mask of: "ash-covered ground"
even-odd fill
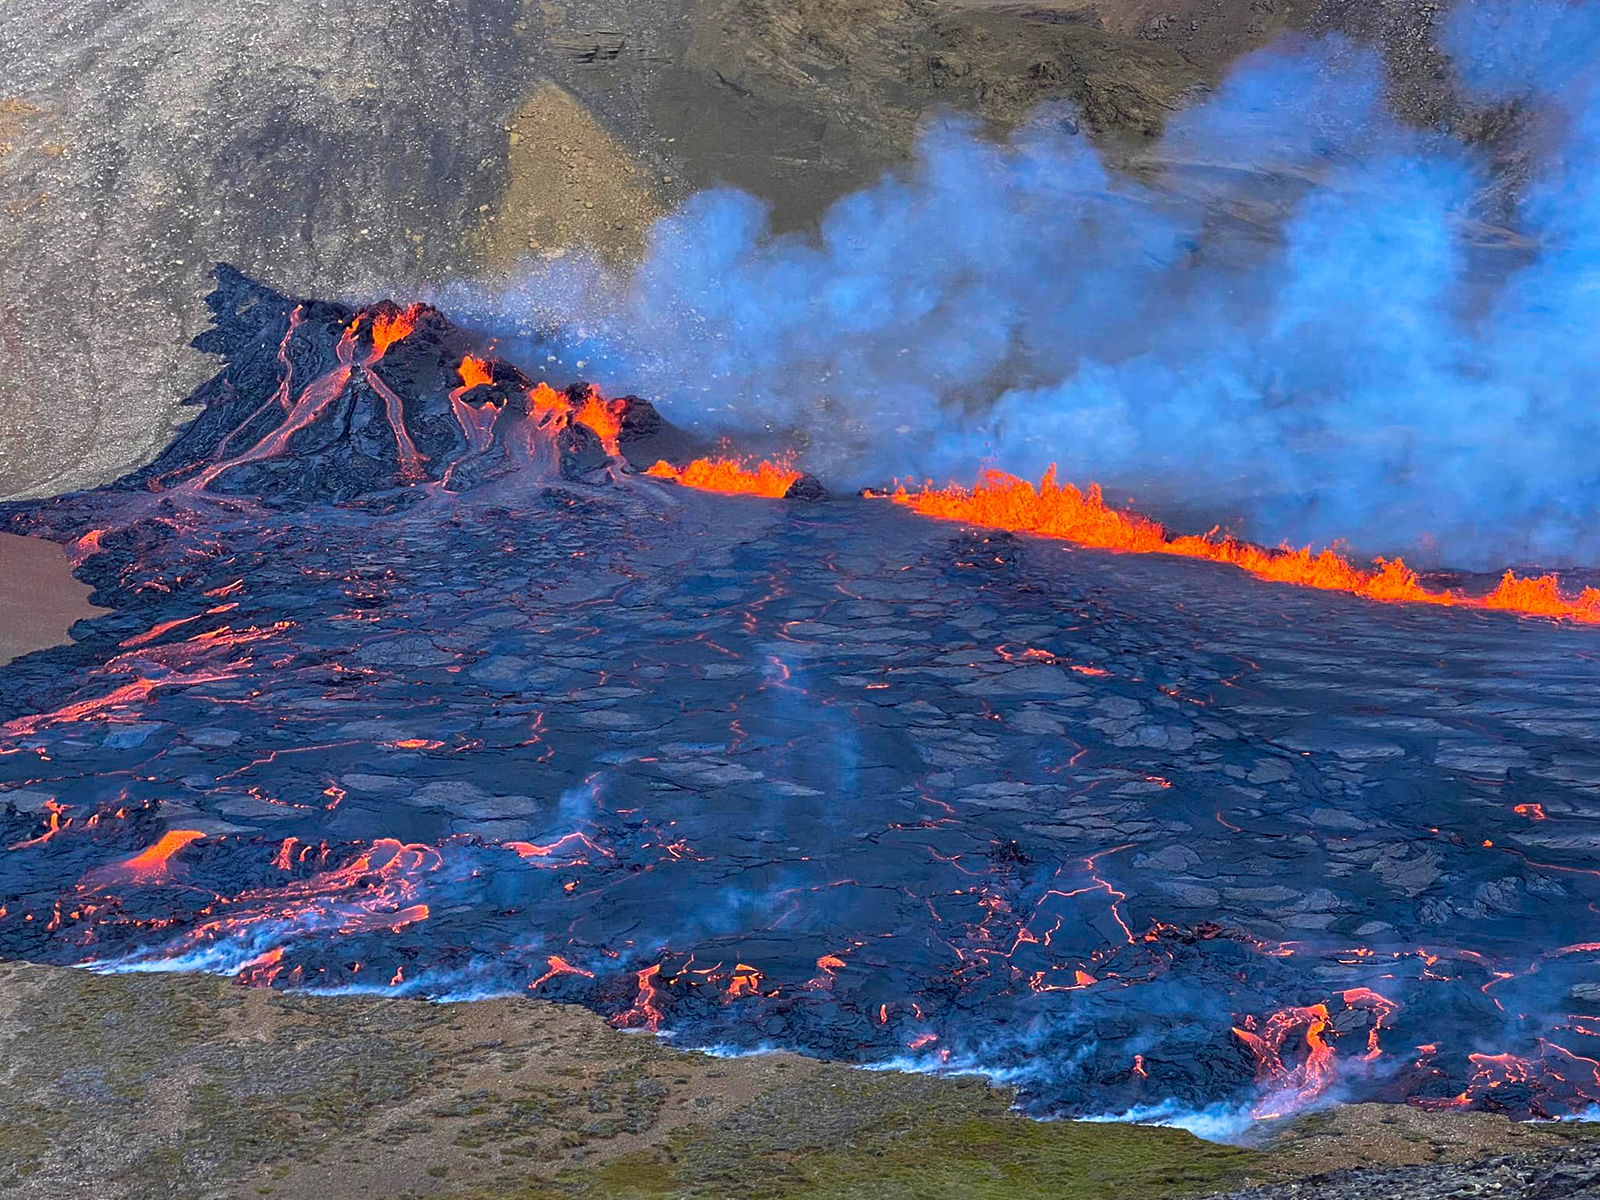
[[[1397,606],[1263,583],[1216,565],[1113,555],[940,523],[872,498],[769,499],[696,492],[635,471],[676,443],[646,403],[598,400],[615,425],[598,433],[559,400],[435,312],[294,302],[224,270],[205,347],[229,361],[196,398],[206,408],[160,460],[109,488],[4,509],[7,529],[64,542],[111,614],[77,626],[78,643],[22,658],[0,671],[0,957],[228,973],[253,985],[454,996],[515,992],[588,1005],[619,1026],[669,1030],[684,1044],[783,1048],[853,1062],[984,1069],[1017,1084],[1033,1113],[1286,1112],[1327,1099],[1388,1099],[1548,1116],[1583,1111],[1600,1095],[1600,945],[1588,941],[1600,877],[1592,862],[1599,668],[1593,631],[1506,615]]]

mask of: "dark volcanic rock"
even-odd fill
[[[275,505],[349,501],[372,493],[397,492],[396,501],[413,502],[418,483],[459,491],[512,472],[524,477],[546,450],[547,466],[566,479],[586,478],[609,461],[599,436],[573,417],[592,393],[581,381],[548,396],[565,411],[534,404],[535,383],[510,363],[481,361],[478,341],[425,304],[403,310],[387,301],[358,312],[337,304],[294,301],[224,265],[216,269],[218,286],[208,299],[214,323],[194,344],[227,360],[226,368],[190,399],[205,409],[154,462],[119,481],[118,488],[151,492],[186,489],[254,498]],[[631,398],[606,402],[616,419],[627,425]],[[662,424],[653,409],[642,420]]]
[[[111,613],[79,625],[80,642],[11,662],[0,688],[0,956],[223,971],[245,984],[443,995],[512,991],[585,1004],[622,1026],[744,1049],[776,1043],[846,1060],[1003,1072],[1034,1112],[1287,1111],[1330,1095],[1552,1115],[1583,1110],[1600,1095],[1600,1038],[1580,1001],[1600,982],[1592,924],[1600,890],[1592,859],[1600,680],[1591,631],[1497,614],[1367,603],[1174,559],[1089,553],[1038,539],[953,527],[870,498],[813,506],[671,488],[617,467],[567,397],[539,387],[434,311],[297,302],[222,271],[209,345],[228,361],[196,398],[204,408],[156,464],[108,488],[0,509],[6,527],[63,543]]]
[[[807,473],[800,476],[785,492],[784,499],[814,502],[828,499],[829,494],[818,479]]]
[[[1228,1193],[1225,1200],[1371,1200],[1443,1200],[1471,1196],[1491,1196],[1508,1200],[1560,1200],[1600,1195],[1600,1149],[1585,1145],[1533,1153],[1497,1156],[1480,1162],[1434,1163],[1423,1166],[1358,1169],[1317,1176],[1269,1186]]]

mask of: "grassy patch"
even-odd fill
[[[975,1081],[888,1076],[826,1068],[813,1079],[778,1087],[722,1122],[679,1130],[663,1147],[561,1172],[553,1181],[518,1190],[474,1193],[486,1200],[541,1200],[549,1195],[640,1200],[738,1195],[744,1200],[1030,1200],[1151,1200],[1206,1191],[1273,1175],[1261,1154],[1205,1142],[1181,1131],[1109,1124],[1031,1122],[1008,1111],[1004,1096]]]

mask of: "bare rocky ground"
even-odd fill
[[[945,1197],[1158,1198],[1272,1183],[1242,1196],[1445,1196],[1465,1176],[1449,1163],[1494,1155],[1495,1195],[1570,1195],[1576,1192],[1517,1190],[1514,1180],[1594,1179],[1600,1168],[1581,1130],[1520,1125],[1486,1114],[1443,1116],[1368,1104],[1301,1119],[1252,1150],[1219,1146],[1167,1128],[1025,1120],[1008,1110],[1008,1095],[978,1080],[866,1072],[783,1054],[725,1059],[678,1051],[654,1038],[617,1032],[581,1008],[512,999],[451,1005],[387,998],[325,998],[238,987],[214,978],[164,975],[98,976],[82,970],[0,963],[0,1193],[22,1197],[447,1197],[500,1200],[574,1196]]]

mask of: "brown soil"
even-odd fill
[[[1438,1162],[1465,1162],[1487,1157],[1569,1144],[1570,1136],[1551,1127],[1513,1122],[1500,1115],[1482,1112],[1436,1114],[1409,1106],[1366,1103],[1339,1107],[1294,1120],[1277,1128],[1267,1127],[1260,1144],[1292,1159],[1297,1171],[1315,1174],[1381,1165],[1407,1166]]]
[[[506,125],[507,166],[505,187],[497,203],[485,206],[480,232],[484,273],[491,278],[509,273],[521,260],[561,257],[577,246],[591,246],[613,265],[634,259],[641,253],[646,231],[665,211],[658,197],[662,185],[650,170],[634,159],[565,89],[549,82],[539,87]]]
[[[29,119],[37,114],[37,109],[18,97],[13,96],[0,98],[0,163],[15,151],[15,142]]]
[[[107,612],[87,602],[91,589],[71,576],[71,564],[58,545],[41,540],[0,533],[0,666],[21,655],[66,642],[72,623]]]

